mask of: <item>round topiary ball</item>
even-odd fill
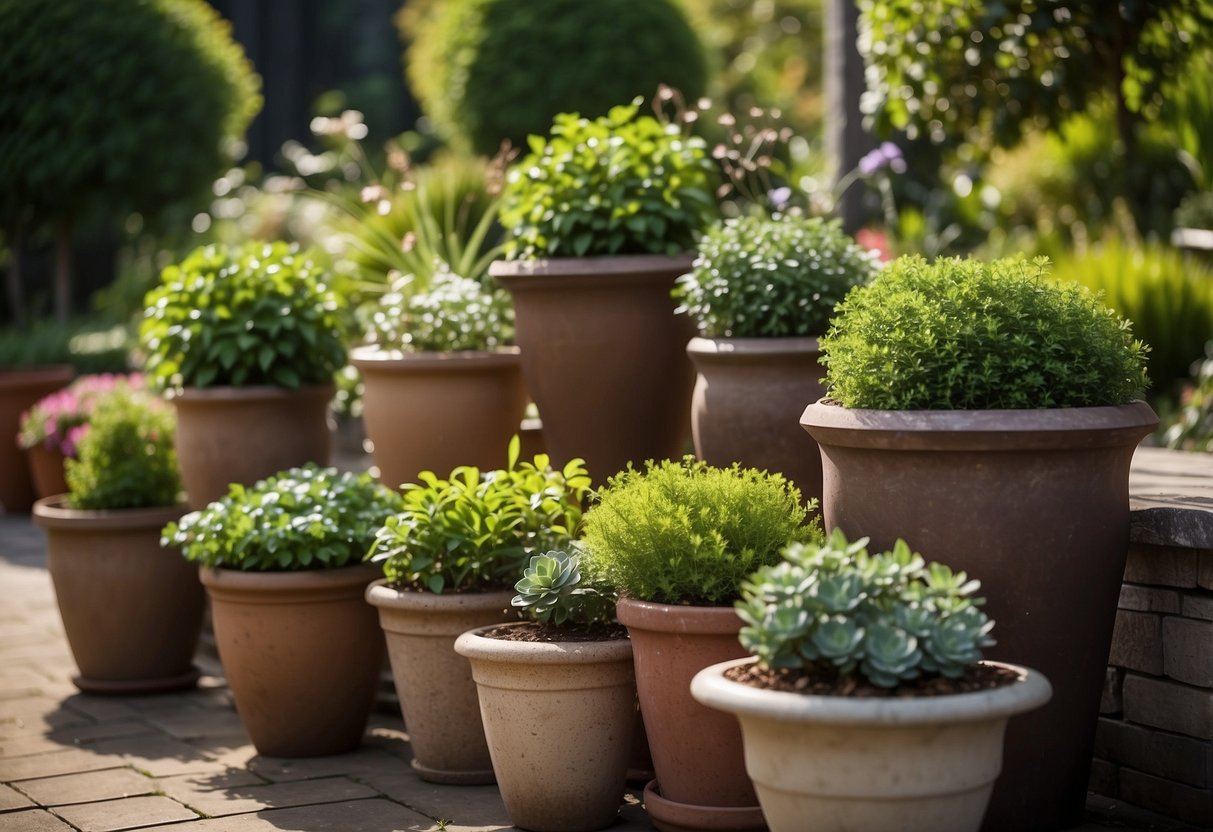
[[[521,148],[530,134],[545,134],[557,113],[574,112],[591,119],[603,115],[613,106],[629,102],[637,96],[652,97],[662,82],[680,91],[690,101],[703,94],[708,73],[701,43],[675,0],[525,0],[450,0],[422,5],[422,11],[401,18],[411,45],[408,51],[408,78],[425,112],[441,131],[485,154],[495,153],[504,139]]]
[[[227,162],[225,139],[241,136],[260,106],[259,81],[242,51],[230,37],[230,26],[203,0],[0,0],[0,78],[4,78],[0,106],[0,223],[38,225],[71,221],[96,210],[111,217],[126,211],[153,212],[170,202],[205,191]]]

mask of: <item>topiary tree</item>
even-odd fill
[[[239,46],[230,38],[230,25],[202,0],[0,0],[0,78],[4,79],[0,105],[0,221],[14,250],[9,282],[19,309],[19,251],[29,232],[52,227],[57,230],[56,311],[62,318],[68,310],[70,264],[66,256],[73,224],[88,217],[116,218],[130,212],[154,213],[171,202],[199,194],[222,171],[229,156],[226,140],[241,137],[260,106],[259,81]]]
[[[676,0],[614,0],[608,3],[583,0],[447,0],[439,2],[408,3],[397,20],[410,43],[407,58],[409,83],[426,113],[447,137],[470,145],[475,151],[491,156],[505,139],[521,148],[529,134],[545,134],[557,113],[573,112],[592,119],[638,96],[652,97],[662,82],[679,90],[692,101],[705,91],[707,71],[702,46]]]

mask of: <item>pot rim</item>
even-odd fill
[[[626,254],[583,257],[555,257],[509,260],[501,259],[493,261],[489,267],[489,274],[496,279],[511,279],[533,277],[558,277],[562,278],[589,277],[604,275],[623,276],[657,273],[666,274],[675,270],[689,272],[696,256],[691,252],[674,255],[638,254]]]
[[[294,570],[290,571],[249,571],[220,567],[199,566],[199,578],[208,590],[236,593],[249,592],[259,592],[269,589],[288,591],[334,590],[368,583],[379,570],[372,564],[356,563],[338,567]]]
[[[691,357],[705,357],[723,360],[769,357],[767,356],[802,355],[820,353],[819,340],[816,336],[795,336],[734,338],[697,336],[690,339],[685,350]]]
[[[349,358],[351,364],[361,370],[381,371],[402,370],[470,370],[488,367],[512,367],[521,365],[521,349],[515,345],[508,345],[489,350],[407,353],[397,350],[385,349],[377,345],[362,345],[351,350]]]
[[[744,624],[731,605],[699,606],[666,604],[625,597],[620,597],[616,605],[616,613],[619,621],[629,629],[701,635],[726,635],[738,633]]]
[[[594,664],[606,662],[630,662],[632,658],[632,648],[630,638],[622,638],[593,641],[531,642],[491,638],[481,634],[502,626],[514,628],[531,622],[517,621],[504,624],[488,625],[464,632],[455,640],[454,649],[460,655],[474,660],[545,665]]]
[[[439,594],[421,590],[402,589],[391,586],[386,578],[381,577],[367,585],[365,595],[366,601],[377,608],[413,611],[440,610],[444,612],[484,609],[499,606],[507,610],[515,593],[511,590],[496,590],[485,592],[470,592]],[[381,570],[375,565],[381,576]]]
[[[63,529],[75,531],[129,530],[149,528],[160,529],[171,521],[178,519],[191,510],[183,503],[173,505],[122,509],[92,510],[70,508],[67,504],[69,494],[58,494],[36,500],[31,510],[31,515],[36,525],[46,529]]]
[[[25,367],[0,367],[0,390],[18,390],[30,386],[39,386],[51,383],[69,383],[75,378],[75,370],[70,364],[48,364]]]
[[[722,675],[728,668],[753,663],[758,660],[752,656],[714,664],[698,672],[692,680],[691,691],[696,700],[710,707],[743,716],[807,723],[812,722],[875,727],[909,726],[943,722],[965,722],[1004,718],[1034,709],[1048,702],[1052,696],[1052,686],[1041,672],[1019,665],[990,661],[980,663],[1012,669],[1020,676],[1018,682],[987,690],[937,696],[909,698],[865,698],[813,695],[759,689],[727,679]]]
[[[294,398],[309,398],[324,397],[326,401],[335,394],[335,384],[331,382],[303,385],[293,389],[267,385],[237,386],[219,386],[203,388],[186,387],[173,393],[170,398],[175,403],[184,403],[201,406],[239,401],[260,400],[286,400]]]

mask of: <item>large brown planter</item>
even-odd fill
[[[625,788],[625,779],[636,716],[636,696],[631,646],[628,639],[547,643],[509,640],[485,636],[484,628],[459,635],[454,649],[469,660],[478,690],[481,714],[498,786],[510,820],[519,828],[541,832],[588,832],[610,826],[618,816]]]
[[[518,433],[527,401],[518,347],[507,347],[495,352],[469,352],[402,354],[362,346],[351,353],[351,363],[360,371],[364,384],[363,409],[367,435],[374,445],[373,456],[381,481],[393,487],[416,481],[419,471],[429,470],[443,476],[458,465],[473,465],[485,471],[505,467],[509,440]]]
[[[27,449],[29,466],[35,493],[39,499],[66,493],[68,489],[65,474],[65,455],[59,449],[52,449],[42,444],[39,444]]]
[[[816,338],[694,338],[689,342],[686,349],[698,373],[692,401],[692,430],[697,457],[720,468],[738,462],[747,467],[782,473],[796,484],[805,500],[821,498],[821,462],[815,445],[798,424],[805,405],[822,398],[824,369],[818,362],[821,354]]]
[[[735,718],[697,703],[690,694],[691,679],[706,666],[748,655],[737,641],[742,622],[732,607],[689,607],[621,599],[617,605],[618,620],[627,627],[632,643],[639,703],[657,778],[644,791],[645,806],[655,827],[666,832],[689,830],[760,830],[766,828],[755,791],[745,770],[741,732]]]
[[[48,565],[67,639],[80,672],[72,681],[82,690],[92,693],[135,694],[191,688],[200,676],[193,660],[202,622],[204,595],[195,567],[184,561],[176,550],[164,550],[159,545],[161,528],[185,514],[184,506],[102,511],[78,510],[67,507],[64,494],[39,500],[33,506],[33,521],[47,532]]]
[[[379,579],[366,590],[366,600],[379,611],[379,621],[386,637],[389,657],[413,754],[412,767],[426,781],[448,784],[484,784],[494,782],[493,764],[484,735],[476,689],[468,661],[455,652],[454,643],[462,632],[516,618],[508,612],[513,592],[436,594],[428,592],[395,589]]]
[[[692,257],[629,256],[494,262],[489,271],[514,297],[517,343],[521,347],[524,377],[543,422],[544,443],[558,465],[578,456],[585,460],[590,475],[600,483],[632,462],[677,457],[687,449],[689,429],[688,413],[694,376],[684,348],[694,332],[690,318],[675,315],[670,293],[677,277],[690,269]]]
[[[70,366],[51,366],[24,370],[0,370],[0,512],[28,512],[35,498],[31,476],[24,451],[18,447],[16,439],[20,426],[21,415],[45,396],[66,386],[73,379],[74,371]]]
[[[205,568],[199,573],[210,597],[216,645],[240,717],[259,754],[281,757],[304,757],[337,754],[353,750],[361,743],[376,691],[383,655],[383,640],[372,609],[362,599],[367,585],[381,572],[377,567],[360,565],[332,569],[274,573]]]
[[[930,560],[938,560],[981,580],[989,616],[997,622],[997,644],[988,657],[1028,665],[1048,676],[1054,687],[1053,702],[1031,715],[1013,720],[1008,730],[1005,772],[996,787],[985,828],[989,830],[1055,830],[1077,824],[1082,819],[1095,727],[1128,544],[1128,470],[1136,444],[1158,424],[1154,412],[1142,402],[1122,406],[1024,411],[855,411],[819,401],[805,409],[801,422],[821,447],[824,478],[824,521],[827,529],[842,528],[851,539],[867,535],[876,549],[888,548],[900,536]]]
[[[335,387],[327,383],[290,390],[273,387],[221,387],[205,389],[188,388],[172,399],[177,413],[177,454],[188,505],[197,510],[226,495],[230,483],[250,484],[283,470],[310,462],[328,465],[331,441],[326,412]]]

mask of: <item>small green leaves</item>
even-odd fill
[[[892,551],[873,555],[866,550],[867,538],[851,542],[837,529],[822,545],[793,543],[783,551],[784,562],[758,570],[744,584],[736,609],[744,624],[740,636],[741,644],[768,667],[805,668],[818,663],[834,667],[839,674],[861,673],[873,685],[889,688],[927,673],[955,677],[981,658],[981,649],[994,644],[989,635],[994,623],[979,609],[984,600],[972,597],[980,585],[938,563],[927,564],[900,539]]]

